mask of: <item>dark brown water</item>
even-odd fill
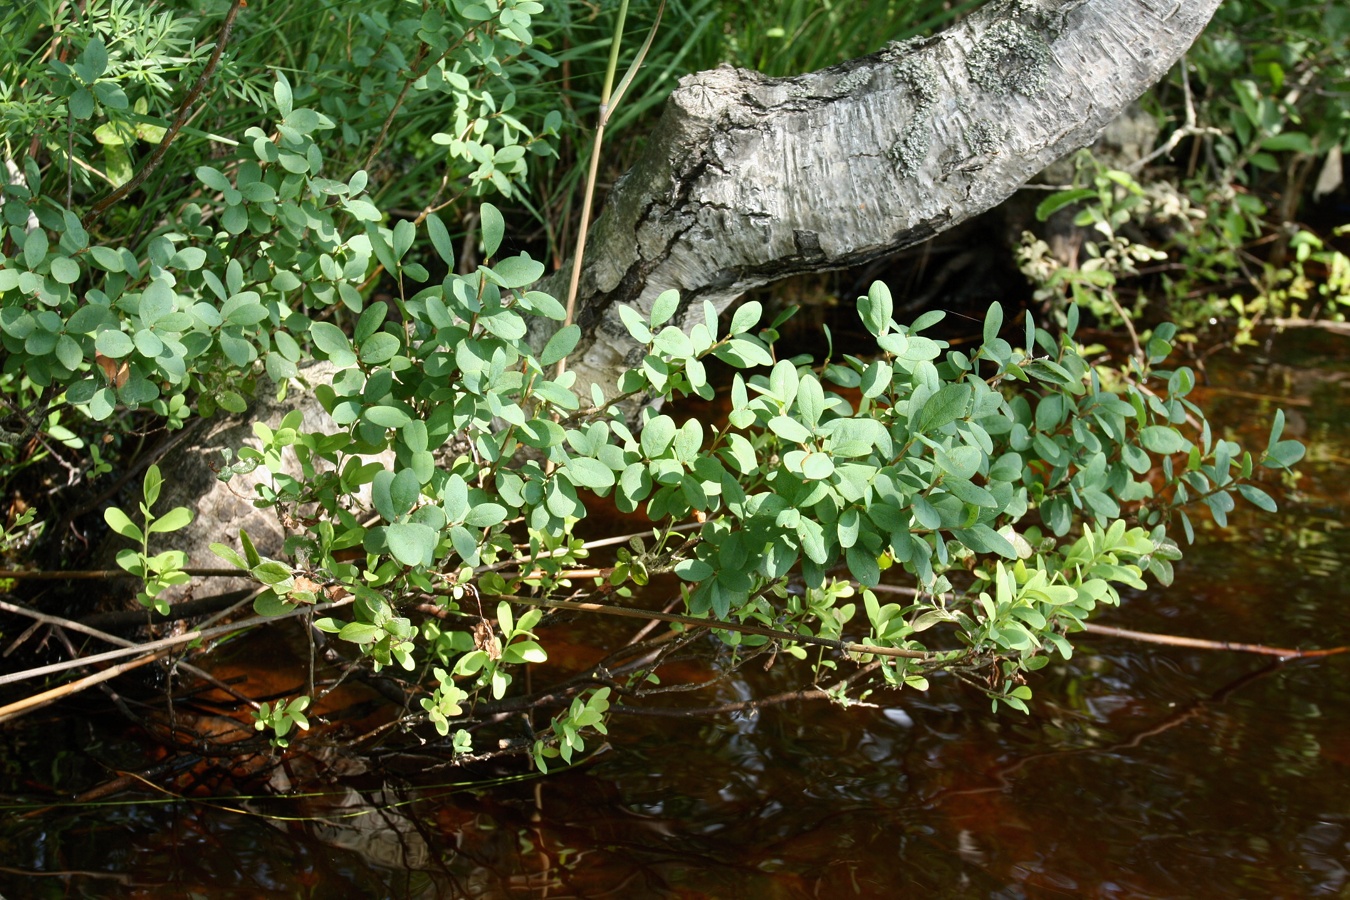
[[[0,792],[12,798],[0,832],[0,892],[6,897],[773,897],[1350,897],[1350,655],[1282,665],[1265,657],[1178,649],[1080,635],[1074,659],[1036,674],[1033,715],[991,714],[985,699],[951,679],[937,678],[930,692],[882,696],[884,707],[843,710],[817,702],[710,719],[616,718],[611,748],[575,771],[472,791],[441,783],[463,773],[387,779],[355,775],[306,798],[179,800],[150,790],[21,817],[37,783],[80,789],[109,778],[106,767],[145,768],[144,749],[122,733],[70,715],[33,720],[2,734]],[[1310,444],[1309,457],[1276,518],[1241,508],[1228,532],[1202,526],[1172,588],[1137,594],[1098,621],[1141,630],[1290,647],[1350,644],[1350,542],[1344,532],[1350,498],[1350,359],[1345,342],[1306,336],[1282,339],[1269,360],[1255,353],[1213,363],[1201,402],[1230,437],[1261,447],[1276,404],[1286,408],[1289,434]],[[781,664],[689,698],[708,705],[798,686]]]

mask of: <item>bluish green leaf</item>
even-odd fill
[[[785,415],[780,415],[770,419],[768,425],[771,431],[780,438],[791,443],[805,443],[811,439],[812,433],[798,421]]]
[[[451,237],[443,222],[434,214],[429,214],[425,220],[429,237],[441,260],[453,269],[457,262]]]
[[[363,419],[381,428],[400,428],[412,421],[410,416],[403,410],[397,407],[384,405],[379,405],[365,408]]]
[[[92,84],[106,72],[108,63],[108,56],[105,44],[100,36],[91,37],[79,57],[76,67],[76,71],[82,81],[86,84]]]
[[[815,451],[807,454],[803,460],[801,470],[803,477],[809,480],[822,481],[830,478],[835,472],[835,467],[833,461],[827,453]]]
[[[402,564],[409,566],[430,566],[433,562],[438,535],[435,530],[423,524],[408,522],[385,526],[385,536],[391,555]]]
[[[273,93],[277,108],[283,118],[291,115],[293,108],[293,97],[290,84],[284,73],[278,70],[277,79],[274,85]]]
[[[470,527],[477,528],[487,528],[497,525],[506,519],[508,512],[506,508],[496,503],[474,503],[470,508],[465,518],[465,524]]]
[[[676,433],[676,426],[672,418],[666,415],[659,415],[650,420],[642,429],[640,440],[643,452],[648,458],[655,458],[660,457],[671,443]]]
[[[877,359],[868,364],[861,377],[860,382],[863,397],[873,399],[885,393],[891,386],[894,372],[890,363],[882,359]]]
[[[70,285],[79,280],[81,272],[77,262],[67,256],[56,256],[51,260],[50,267],[51,276],[61,284]]]
[[[829,559],[827,546],[823,530],[819,524],[809,517],[801,516],[795,529],[799,539],[803,553],[812,561],[819,565],[825,565]]]
[[[990,306],[987,312],[983,327],[983,342],[990,345],[998,336],[1002,328],[1003,318],[1003,310],[1001,304],[995,300]]]
[[[618,309],[621,320],[634,340],[641,344],[651,344],[653,336],[642,316],[630,307],[624,304],[619,304]]]
[[[273,590],[265,590],[254,599],[253,608],[256,615],[267,617],[275,617],[291,613],[297,608],[292,604],[287,602]]]
[[[232,413],[240,414],[246,412],[248,404],[246,400],[237,392],[229,390],[222,390],[214,395],[215,401],[220,408]]]
[[[120,331],[109,329],[101,332],[96,337],[95,346],[99,353],[112,359],[119,359],[128,355],[134,350],[134,342],[130,336]]]
[[[378,222],[382,217],[380,210],[371,202],[361,199],[350,199],[342,201],[342,205],[357,221],[372,222]],[[240,209],[240,207],[231,207],[228,209]]]
[[[757,301],[748,301],[736,309],[728,330],[728,335],[737,335],[747,331],[758,323],[762,314],[762,305]]]
[[[859,537],[861,522],[861,516],[857,507],[849,507],[839,518],[837,525],[838,544],[845,549],[853,547],[856,543]]]
[[[373,365],[386,362],[394,357],[401,348],[401,343],[397,337],[386,332],[378,332],[369,336],[361,343],[359,356],[362,362]]]
[[[480,219],[484,256],[490,259],[495,255],[501,244],[505,230],[505,222],[501,213],[492,203],[483,203],[480,209]]]
[[[725,362],[743,368],[772,365],[774,360],[762,343],[758,339],[734,338],[726,344],[718,345],[714,351],[714,355]]]
[[[966,384],[947,384],[925,402],[917,421],[915,430],[927,434],[938,430],[964,416],[971,396],[971,387]]]
[[[401,469],[389,483],[389,499],[396,518],[402,516],[411,511],[420,498],[420,490],[421,484],[415,472],[410,469]]]
[[[504,287],[511,289],[522,288],[533,284],[541,278],[545,270],[543,263],[533,260],[525,252],[520,255],[501,259],[493,266],[491,271],[500,279]]]
[[[685,581],[692,582],[703,582],[714,574],[713,568],[707,563],[697,559],[685,559],[675,565],[674,570],[678,577]]]
[[[95,245],[88,250],[95,265],[108,272],[119,273],[124,271],[124,262],[120,254],[115,250],[106,246]]]
[[[675,457],[682,462],[691,463],[695,460],[701,448],[703,440],[703,429],[701,420],[696,417],[691,417],[678,429],[673,439],[673,446]]]
[[[1272,497],[1256,486],[1248,484],[1241,484],[1237,489],[1244,498],[1258,507],[1268,512],[1277,512],[1277,505]]]
[[[944,310],[929,310],[918,317],[909,327],[909,334],[916,335],[922,331],[935,325],[945,319],[947,314]]]
[[[986,489],[978,486],[965,479],[954,476],[945,476],[942,482],[942,487],[964,502],[983,508],[998,508],[998,503],[995,497]]]
[[[337,366],[349,365],[357,360],[346,335],[336,326],[326,322],[313,322],[309,329],[310,336],[316,347],[330,358]]]
[[[876,556],[862,547],[851,547],[846,550],[846,559],[850,572],[859,583],[865,587],[875,587],[880,581],[880,571]]]
[[[61,334],[55,348],[55,354],[59,362],[68,369],[72,371],[77,370],[84,357],[79,343],[67,334]]]
[[[867,296],[859,297],[858,304],[859,315],[864,325],[871,334],[879,337],[888,330],[893,313],[893,300],[888,287],[883,282],[877,281],[871,285]]]
[[[395,225],[392,231],[392,249],[396,261],[401,261],[411,247],[415,239],[416,227],[412,221],[405,219],[400,219]]]
[[[43,228],[36,228],[27,234],[23,241],[23,255],[25,265],[31,270],[35,270],[45,259],[49,246],[48,236]]]
[[[607,490],[615,484],[615,474],[610,468],[597,460],[585,457],[573,457],[566,463],[565,470],[568,478],[576,485],[598,491]]]
[[[673,289],[662,292],[653,303],[650,319],[650,328],[655,329],[668,322],[678,309],[679,303],[679,292]]]
[[[1297,440],[1283,440],[1275,443],[1268,448],[1262,463],[1265,467],[1287,468],[1291,467],[1302,459],[1306,452],[1306,447]]]
[[[1192,445],[1173,427],[1154,425],[1143,428],[1140,433],[1140,439],[1143,446],[1151,452],[1167,455],[1188,451]]]

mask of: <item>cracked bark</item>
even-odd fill
[[[847,267],[911,246],[998,204],[1052,161],[1091,143],[1108,123],[1169,70],[1202,31],[1220,0],[999,0],[935,38],[906,43],[814,73],[778,79],[728,67],[685,77],[672,95],[642,158],[615,186],[589,237],[576,318],[586,336],[568,363],[583,389],[592,380],[611,390],[623,362],[636,348],[618,318],[616,305],[624,302],[646,313],[656,296],[671,287],[681,292],[681,313],[707,299],[721,311],[744,291],[793,274]],[[567,267],[540,287],[555,292],[566,285]]]

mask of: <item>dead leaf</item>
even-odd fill
[[[485,651],[493,661],[501,658],[501,647],[495,637],[492,625],[485,619],[481,619],[474,625],[473,634],[476,648]]]
[[[96,362],[103,370],[108,381],[114,388],[119,388],[125,385],[129,378],[129,363],[121,362],[96,352]]]
[[[304,576],[296,576],[294,579],[294,590],[306,592],[317,595],[322,589],[322,585]]]

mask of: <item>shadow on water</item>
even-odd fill
[[[39,785],[94,785],[119,768],[144,769],[144,747],[121,729],[68,713],[27,721],[3,734],[5,826],[0,831],[0,893],[7,897],[280,896],[323,897],[831,897],[897,895],[960,897],[1345,897],[1350,878],[1350,655],[1294,663],[1081,636],[1073,659],[1037,673],[1032,716],[991,715],[985,700],[951,679],[936,679],[931,692],[883,695],[883,706],[843,709],[816,703],[707,718],[622,717],[610,747],[571,771],[535,780],[520,766],[479,785],[441,783],[464,773],[429,771],[424,762],[315,780],[321,786],[301,795],[184,799],[149,790],[98,802],[40,808]],[[1350,643],[1350,546],[1343,531],[1350,491],[1345,345],[1287,336],[1266,361],[1253,355],[1212,363],[1199,399],[1226,436],[1260,447],[1276,406],[1288,411],[1288,433],[1309,443],[1310,453],[1277,518],[1239,510],[1225,532],[1203,522],[1171,589],[1138,593],[1101,621],[1130,628],[1277,646],[1332,646]],[[698,695],[702,703],[734,701],[796,686],[785,667],[755,667]]]

